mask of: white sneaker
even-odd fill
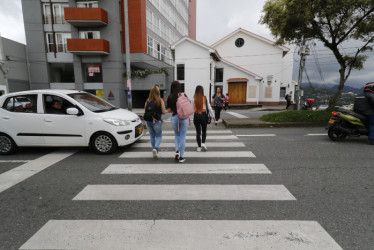
[[[201,152],[202,148],[201,150],[201,147],[197,147],[197,152]]]
[[[202,144],[202,149],[201,147],[202,151],[206,152],[204,151],[207,151],[207,148],[205,144]]]
[[[156,149],[152,149],[153,157],[154,159],[158,159],[158,153]]]
[[[179,163],[182,163],[186,161],[186,159],[182,157],[179,158]]]

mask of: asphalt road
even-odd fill
[[[145,152],[143,158],[119,158],[134,152],[142,152],[149,149],[130,147],[121,149],[112,155],[106,156],[95,155],[87,149],[67,149],[75,153],[0,193],[0,249],[18,249],[51,220],[207,220],[314,221],[318,222],[337,244],[344,249],[372,249],[374,232],[373,222],[374,194],[374,165],[373,146],[366,145],[366,138],[353,138],[341,143],[335,143],[329,140],[323,128],[268,128],[266,129],[231,129],[232,134],[238,137],[238,142],[244,143],[245,147],[232,149],[236,151],[249,150],[257,157],[253,158],[187,158],[186,164],[264,164],[271,174],[117,174],[107,175],[101,174],[110,164],[154,164],[155,160],[147,157],[151,152]],[[101,185],[143,185],[177,185],[181,184],[200,185],[283,185],[296,199],[294,200],[186,200],[72,200],[89,185]],[[17,154],[0,158],[0,174],[49,154],[65,150],[57,148],[47,149],[22,149]],[[209,147],[213,144],[226,142],[214,140],[214,135],[208,133],[208,151],[217,151],[226,154],[230,149],[223,147]],[[158,164],[168,164],[175,163],[169,157],[156,160]],[[220,126],[210,125],[210,129],[224,129]],[[173,151],[173,149],[164,148],[160,151]],[[188,151],[195,151],[195,147],[190,147]],[[304,249],[302,244],[296,249]]]

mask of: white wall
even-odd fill
[[[225,40],[214,47],[216,49],[223,59],[227,60],[264,78],[260,85],[260,101],[269,102],[276,102],[283,101],[280,92],[281,83],[284,83],[284,86],[291,84],[292,79],[293,59],[293,50],[289,51],[287,55],[283,58],[283,51],[278,47],[251,36],[243,32],[238,32]],[[265,98],[265,90],[267,86],[268,88],[267,79],[268,74],[273,76],[271,85],[272,89],[272,98]],[[244,38],[244,45],[239,48],[234,45],[237,38]]]
[[[180,82],[185,84],[185,92],[189,99],[192,99],[197,85],[202,85],[204,89],[204,93],[207,97],[209,94],[209,87],[211,82],[210,69],[210,64],[212,63],[214,68],[214,62],[211,57],[208,49],[204,48],[187,40],[176,46],[175,51],[175,66],[178,64],[185,64],[185,81],[177,80]],[[177,73],[175,67],[175,79],[177,79]]]
[[[231,78],[248,78],[246,94],[247,98],[246,97],[246,102],[258,102],[259,92],[259,87],[260,81],[255,79],[255,77],[234,67],[223,62],[220,61],[216,63],[216,67],[219,68],[224,68],[223,79],[224,79],[222,92],[225,96],[227,92],[228,94],[228,84],[227,80]],[[250,88],[250,86],[256,86],[256,97],[252,98],[248,98],[248,92]]]

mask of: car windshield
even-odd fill
[[[71,97],[78,102],[91,111],[96,112],[104,112],[116,109],[118,109],[118,108],[108,103],[102,99],[91,94],[87,93],[75,93],[73,94],[69,94],[70,98]]]

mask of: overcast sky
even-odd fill
[[[206,44],[211,45],[225,36],[239,28],[243,28],[257,34],[265,37],[269,39],[274,40],[266,26],[258,24],[261,15],[262,7],[267,0],[197,0],[197,40]],[[339,79],[338,68],[335,57],[327,49],[322,46],[317,44],[316,48],[311,45],[311,54],[307,57],[306,66],[308,75],[312,83],[316,83],[337,84]],[[23,43],[25,43],[25,38],[23,22],[21,0],[0,0],[0,35],[7,38]],[[358,71],[353,71],[347,83],[354,86],[361,87],[365,82],[374,81],[374,56],[372,54],[364,66],[364,70]],[[345,53],[352,53],[356,49],[354,43],[348,43],[343,45]],[[294,65],[294,74],[293,79],[297,81],[298,62],[299,58],[296,54]],[[308,81],[304,73],[303,78],[304,84]],[[321,71],[318,70],[316,61],[318,61]]]

